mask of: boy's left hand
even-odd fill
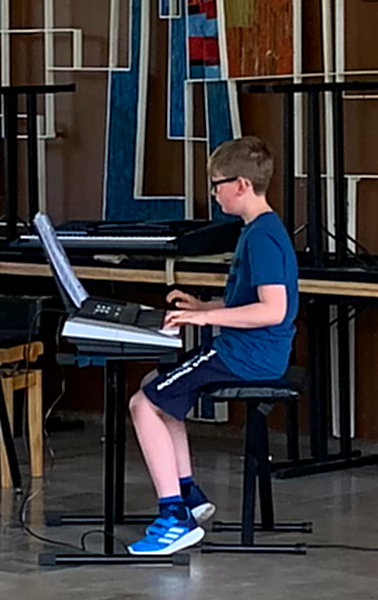
[[[207,311],[195,310],[176,310],[167,312],[165,317],[164,324],[164,328],[169,328],[187,324],[202,326],[206,325],[207,323],[206,317]]]

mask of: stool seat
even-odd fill
[[[232,399],[252,400],[256,399],[258,401],[263,400],[272,403],[280,400],[289,399],[296,400],[303,390],[305,377],[304,371],[301,367],[290,366],[282,378],[274,380],[257,380],[249,382],[245,381],[240,382],[214,383],[207,385],[202,390],[207,394],[215,401],[222,401]]]

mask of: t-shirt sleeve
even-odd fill
[[[258,286],[265,285],[286,284],[285,270],[284,265],[284,253],[275,239],[266,233],[254,232],[249,238],[247,242],[247,251],[253,285]]]

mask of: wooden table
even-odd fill
[[[170,285],[174,284],[205,287],[224,288],[228,273],[186,270],[185,265],[191,264],[176,261],[173,276],[167,277],[167,270],[163,268],[143,268],[113,267],[104,265],[98,266],[78,266],[74,267],[75,274],[81,279],[129,283],[165,284]],[[307,279],[299,278],[299,293],[308,294],[353,297],[378,298],[378,282],[370,283],[359,281],[339,281],[324,279]],[[38,277],[51,277],[51,271],[48,265],[33,263],[4,262],[0,263],[0,274],[15,276]]]

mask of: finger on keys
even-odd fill
[[[188,296],[188,294],[186,294],[180,290],[176,289],[175,289],[168,293],[169,294],[166,296],[166,300],[169,305],[170,304],[178,300],[185,299],[183,298]]]

